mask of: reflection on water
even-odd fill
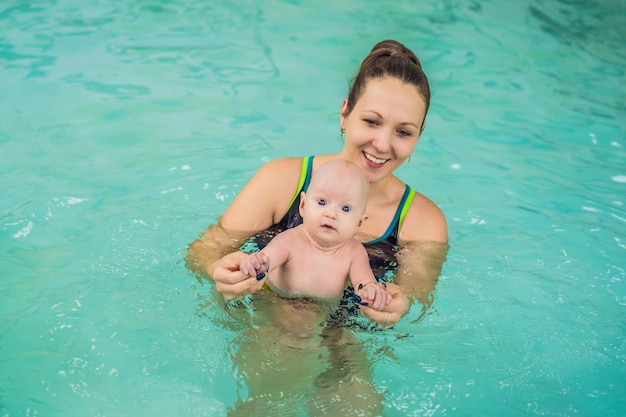
[[[350,296],[353,291],[349,286],[341,300],[312,299],[277,293],[268,288],[246,297],[223,304],[219,312],[202,313],[222,298],[211,284],[211,295],[202,300],[197,314],[212,317],[212,322],[234,333],[227,355],[238,381],[237,401],[228,414],[233,416],[268,415],[292,415],[300,413],[304,415],[380,415],[383,409],[383,396],[374,382],[372,372],[378,358],[367,353],[361,340],[357,340],[360,332],[376,331],[383,328],[358,315],[358,306]],[[382,281],[397,282],[408,296],[416,301],[417,317],[412,322],[421,321],[434,299],[433,293],[449,247],[446,243],[423,242],[394,247],[369,256],[376,258],[393,257],[382,262],[372,261],[379,266],[383,263],[388,269],[377,274]],[[203,248],[214,251],[217,258],[242,246],[247,251],[254,251],[264,247],[279,231],[272,228],[258,233],[229,231],[216,224],[210,227],[201,238]],[[371,241],[370,237],[358,236]]]
[[[232,416],[305,415],[381,415],[383,398],[373,382],[372,368],[374,363],[368,356],[352,330],[331,325],[327,319],[337,307],[337,303],[299,298],[284,298],[269,290],[263,290],[243,300],[231,302],[224,309],[225,313],[215,317],[221,327],[237,333],[227,351],[228,358],[238,379],[237,401],[227,414]]]

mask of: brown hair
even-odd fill
[[[407,84],[415,86],[418,91],[422,96],[426,105],[424,120],[430,104],[430,88],[426,75],[423,70],[420,62],[416,55],[409,49],[402,44],[394,40],[385,40],[376,44],[368,55],[363,61],[356,75],[352,80],[349,92],[347,106],[347,114],[350,114],[365,88],[367,82],[371,79],[379,79],[387,77],[395,78]]]

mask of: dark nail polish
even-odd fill
[[[266,274],[265,273],[261,273],[256,276],[256,280],[259,281],[265,278]]]
[[[352,296],[355,301],[359,304],[364,306],[368,306],[368,304],[369,303],[362,301],[361,297],[356,294],[353,294]]]

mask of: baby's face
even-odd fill
[[[367,192],[360,186],[358,181],[353,181],[347,176],[332,177],[326,176],[311,184],[304,198],[302,208],[302,214],[307,231],[313,238],[328,245],[335,245],[345,242],[353,236],[361,224],[364,215],[367,198]]]

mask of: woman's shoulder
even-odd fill
[[[272,160],[264,164],[259,171],[260,174],[266,175],[287,174],[290,172],[299,172],[301,169],[303,161],[303,157],[285,157]]]
[[[290,202],[297,189],[302,162],[302,158],[281,158],[265,163],[252,177],[235,198],[222,217],[223,226],[237,230],[262,230],[279,221],[287,210]]]
[[[292,157],[280,158],[267,162],[259,168],[249,181],[245,188],[258,190],[264,192],[270,190],[280,189],[293,181],[297,182],[302,162],[302,158]]]
[[[262,189],[268,189],[278,193],[286,192],[291,193],[296,192],[294,188],[298,183],[302,169],[303,157],[287,157],[272,160],[264,164],[256,173],[253,178],[253,182],[258,185],[262,185]]]
[[[266,163],[258,170],[255,176],[258,180],[266,182],[269,181],[273,183],[275,188],[288,186],[289,190],[292,183],[298,184],[302,178],[301,178],[306,172],[307,167],[306,162],[310,163],[310,168],[314,171],[320,165],[338,156],[334,155],[316,155],[311,157],[310,162],[308,156],[300,157],[285,157],[272,160]]]
[[[412,202],[408,210],[403,222],[399,237],[401,241],[425,241],[448,242],[447,222],[444,214],[440,207],[427,197],[419,192],[416,191]]]

